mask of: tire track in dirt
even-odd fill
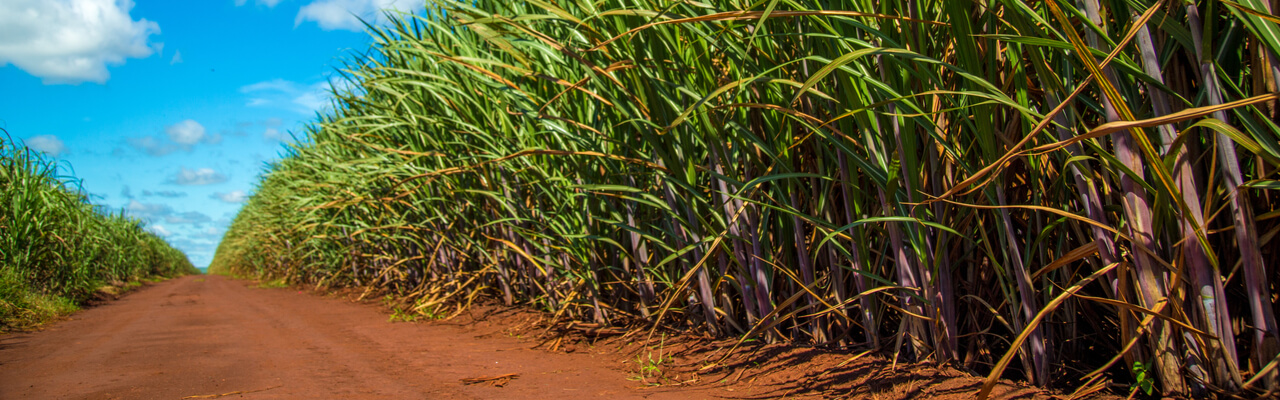
[[[91,308],[39,332],[0,336],[0,399],[169,399],[243,391],[234,398],[262,399],[321,398],[367,399],[700,398],[708,393],[638,390],[608,358],[586,352],[563,354],[527,349],[532,345],[499,334],[477,339],[476,332],[441,324],[390,323],[376,307],[284,289],[261,289],[219,276],[188,276],[142,288],[117,301]],[[462,385],[460,379],[518,373],[519,377],[502,387],[482,384]]]

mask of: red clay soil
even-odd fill
[[[42,331],[0,336],[0,399],[182,399],[186,398],[309,399],[468,399],[639,398],[666,399],[734,398],[864,398],[868,399],[971,398],[981,381],[957,372],[923,365],[893,366],[869,355],[848,361],[855,355],[781,346],[756,346],[740,350],[722,362],[727,343],[678,336],[644,341],[645,335],[587,328],[546,329],[541,314],[499,307],[480,307],[452,320],[414,323],[389,322],[386,310],[377,304],[283,288],[257,288],[252,282],[231,280],[220,276],[188,276],[144,287],[120,299],[83,311]],[[1002,384],[993,398],[1043,399],[1049,394],[1018,385]]]

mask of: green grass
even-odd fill
[[[274,280],[262,280],[255,286],[258,288],[286,288],[291,285],[285,280],[281,279],[276,279]]]
[[[99,289],[113,282],[126,282],[134,288],[144,281],[197,272],[184,254],[168,245],[163,239],[145,230],[141,221],[91,205],[86,194],[78,188],[73,177],[60,175],[61,168],[57,162],[4,138],[0,138],[0,260],[0,331],[30,328],[56,317],[75,311],[78,305],[92,298]]]
[[[866,1],[656,2],[647,0],[431,2],[423,15],[391,15],[391,25],[369,29],[376,43],[350,59],[330,113],[318,116],[284,158],[270,166],[217,250],[211,271],[334,286],[376,286],[393,293],[466,304],[480,294],[603,325],[630,318],[713,335],[848,348],[879,348],[889,357],[960,365],[988,376],[983,395],[1003,376],[1047,386],[1082,387],[1109,381],[1151,386],[1164,395],[1256,394],[1275,386],[1277,261],[1275,237],[1280,233],[1280,119],[1274,103],[1280,70],[1263,63],[1280,51],[1280,31],[1261,2],[1023,1]]]
[[[35,327],[59,317],[76,311],[80,308],[68,298],[47,294],[31,290],[11,271],[0,268],[0,325],[0,329],[27,329]]]
[[[411,311],[402,310],[401,308],[393,308],[392,313],[389,318],[389,322],[413,322],[417,321],[420,317],[419,315]]]

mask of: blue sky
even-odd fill
[[[148,227],[185,252],[197,267],[208,266],[219,239],[252,188],[264,164],[278,157],[285,142],[326,107],[328,82],[345,60],[366,49],[371,40],[355,16],[378,22],[377,9],[421,7],[421,1],[397,0],[5,0],[0,2],[0,126],[12,137],[61,161],[66,173],[74,173],[97,204],[129,213],[148,222]]]

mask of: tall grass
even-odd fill
[[[103,286],[152,278],[198,273],[183,253],[173,248],[158,236],[144,230],[141,221],[94,206],[71,177],[61,176],[56,161],[0,136],[0,276],[0,329],[24,328],[75,309],[77,305],[89,299]]]
[[[1160,1],[862,1],[656,2],[642,0],[433,2],[422,15],[392,15],[388,27],[369,27],[377,44],[351,62],[330,114],[321,115],[284,159],[270,166],[218,249],[211,269],[335,285],[377,285],[419,298],[421,307],[439,307],[484,294],[599,323],[636,318],[724,335],[879,350],[896,359],[950,362],[989,375],[983,396],[1000,376],[1094,391],[1123,381],[1171,394],[1204,395],[1275,391],[1277,355],[1275,248],[1280,128],[1276,126],[1278,20],[1261,0],[1192,3]]]

